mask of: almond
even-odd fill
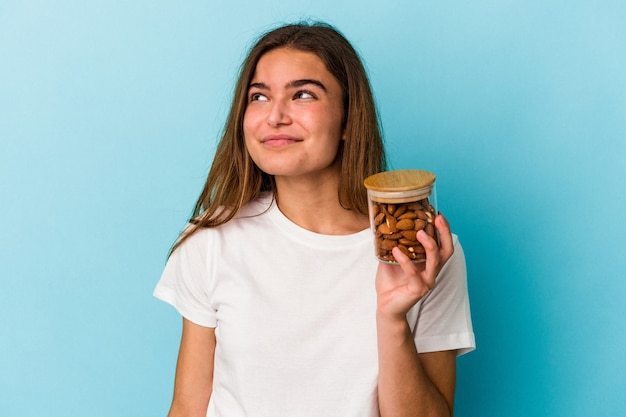
[[[400,244],[398,247],[406,256],[410,257],[411,255],[411,254],[408,250],[406,246]]]
[[[392,216],[386,216],[385,222],[391,232],[393,233],[397,232],[397,220]]]
[[[417,231],[424,229],[427,224],[426,220],[419,219],[415,221],[414,228]]]
[[[414,230],[407,230],[401,232],[404,237],[405,238],[412,241],[417,241],[416,236],[416,231]]]
[[[376,230],[384,235],[388,235],[393,233],[390,229],[387,223],[381,223]]]
[[[410,230],[414,228],[415,224],[414,220],[408,219],[403,219],[398,221],[396,225],[397,229],[402,230]]]
[[[413,211],[408,211],[403,214],[397,217],[398,220],[410,219],[412,220],[417,219],[417,214]]]
[[[381,248],[386,250],[390,250],[397,246],[397,242],[396,241],[384,239],[381,243]]]

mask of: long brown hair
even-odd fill
[[[170,253],[198,229],[216,227],[230,221],[244,205],[257,197],[263,191],[275,191],[274,177],[260,170],[251,159],[245,147],[243,129],[243,120],[247,104],[248,89],[259,60],[265,53],[278,48],[289,48],[314,53],[324,62],[329,72],[335,76],[343,90],[345,139],[340,147],[341,169],[338,198],[343,207],[363,214],[367,213],[366,192],[362,182],[367,176],[382,171],[387,167],[378,116],[366,71],[358,54],[344,36],[336,29],[324,22],[288,24],[265,33],[253,46],[241,67],[229,115],[203,190],[195,206],[189,226],[174,245]]]

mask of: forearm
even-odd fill
[[[178,389],[176,389],[168,415],[168,417],[205,417],[206,415],[210,398],[211,386],[207,386],[205,385],[202,390],[196,388],[187,390],[186,392]]]
[[[212,391],[213,379],[214,358],[216,342],[214,329],[200,326],[183,319],[183,331],[176,370],[176,375],[174,387],[174,395],[168,417],[205,417]]]
[[[427,374],[418,354],[409,326],[404,318],[395,318],[386,317],[379,313],[377,317],[378,346],[379,358],[379,371],[378,392],[381,417],[402,417],[406,416],[417,417],[448,417],[452,415],[451,405],[433,383]]]

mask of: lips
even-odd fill
[[[292,136],[286,135],[272,135],[262,138],[261,143],[269,147],[278,147],[285,146],[299,142],[301,142],[301,140]]]

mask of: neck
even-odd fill
[[[344,208],[340,205],[338,195],[338,187],[339,179],[338,175],[332,175],[325,178],[318,177],[309,179],[288,177],[276,177],[277,199],[278,206],[282,213],[293,222],[306,229],[320,234],[337,235],[343,235],[355,233],[367,228],[369,224],[367,216]]]

